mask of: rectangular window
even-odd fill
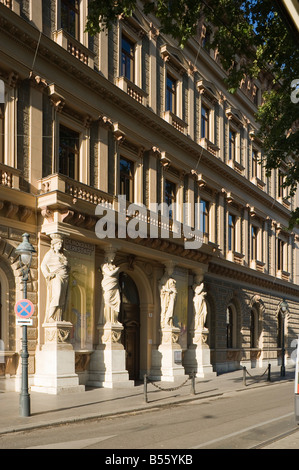
[[[201,111],[201,138],[204,138],[209,139],[209,129],[210,121],[209,123],[210,115],[210,110],[207,108],[202,106]]]
[[[4,104],[2,103],[0,103],[0,163],[4,163],[4,149],[5,135],[4,116]]]
[[[134,82],[134,77],[135,59],[134,55],[135,47],[134,43],[132,42],[124,36],[122,36],[122,50],[121,71],[121,75],[133,82]]]
[[[172,204],[174,209],[175,206],[174,205],[176,202],[176,184],[173,182],[166,179],[165,182],[165,201],[169,208]],[[169,209],[169,216],[170,218],[174,218],[174,213],[173,209]]]
[[[201,200],[201,229],[203,233],[203,235],[209,236],[209,203],[206,201],[202,199]]]
[[[284,196],[284,186],[283,188],[284,180],[284,175],[280,170],[278,173],[278,197],[283,198]]]
[[[284,242],[280,239],[278,239],[277,248],[277,269],[279,270],[283,270],[284,266]]]
[[[253,150],[252,153],[252,177],[257,177],[258,175],[258,152],[255,150]]]
[[[230,129],[229,134],[229,160],[235,160],[236,150],[236,132],[235,132]]]
[[[228,216],[228,251],[235,251],[235,216],[234,216],[230,214]]]
[[[131,161],[125,158],[121,157],[120,160],[120,194],[126,196],[126,200],[130,202],[134,202],[134,163]]]
[[[78,179],[79,175],[79,133],[76,132],[60,124],[59,137],[59,173],[67,176],[73,179]]]
[[[74,37],[78,42],[80,39],[80,17],[79,0],[61,0],[61,28]]]
[[[252,225],[251,232],[251,259],[253,260],[257,260],[257,246],[258,232],[258,228],[253,226]]]
[[[169,111],[175,114],[176,114],[176,81],[169,75],[167,75],[166,92],[166,111]]]

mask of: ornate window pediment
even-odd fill
[[[226,109],[226,115],[228,119],[228,120],[233,121],[234,124],[238,127],[243,127],[244,125],[244,117],[242,113],[237,109],[231,106],[230,107]]]
[[[164,61],[168,61],[170,64],[175,70],[177,72],[181,75],[182,75],[187,72],[188,72],[189,68],[190,67],[185,58],[181,52],[181,51],[168,44],[165,44],[161,47],[160,52],[161,50],[161,55]]]
[[[214,104],[218,102],[220,97],[219,98],[219,93],[213,83],[202,78],[197,83],[197,88],[200,94],[210,101]]]

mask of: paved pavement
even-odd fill
[[[162,382],[156,382],[148,384],[147,391],[147,403],[145,399],[143,383],[127,389],[88,389],[84,392],[52,395],[35,392],[30,392],[31,414],[28,418],[19,415],[19,392],[0,391],[0,436],[14,432],[30,430],[62,424],[115,416],[128,413],[145,411],[188,401],[199,400],[209,397],[215,397],[241,390],[245,391],[257,387],[268,387],[277,386],[286,381],[294,382],[294,368],[287,369],[285,377],[280,377],[280,368],[271,366],[271,382],[267,381],[267,374],[264,369],[247,369],[245,386],[243,379],[243,370],[226,373],[217,376],[202,378],[196,378],[195,395],[192,393],[191,380],[189,380],[182,386],[184,379],[178,379],[176,383]],[[299,431],[273,444],[269,444],[266,448],[293,449],[299,449]]]

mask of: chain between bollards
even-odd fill
[[[267,379],[268,382],[272,381],[271,380],[271,364],[268,364],[268,365],[265,371],[260,377],[260,379],[266,374],[264,373],[268,372]],[[246,386],[246,374],[247,372],[249,376],[252,377],[248,371],[247,370],[245,366],[242,367],[243,371],[243,385]],[[259,380],[259,379],[257,379],[257,383]]]
[[[187,382],[187,381],[191,379],[191,394],[194,395],[196,394],[195,387],[195,381],[196,373],[192,372],[186,381],[176,387],[172,387],[167,389],[165,387],[164,389],[156,384],[152,381],[149,378],[147,374],[144,374],[144,399],[145,403],[148,403],[148,400],[147,385],[150,382],[157,388],[162,391],[173,391],[178,389],[184,386]]]

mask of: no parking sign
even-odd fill
[[[22,299],[15,304],[15,308],[14,309],[17,316],[17,324],[20,325],[27,325],[31,326],[33,323],[31,318],[34,313],[34,306],[32,302],[30,300],[26,299]]]

